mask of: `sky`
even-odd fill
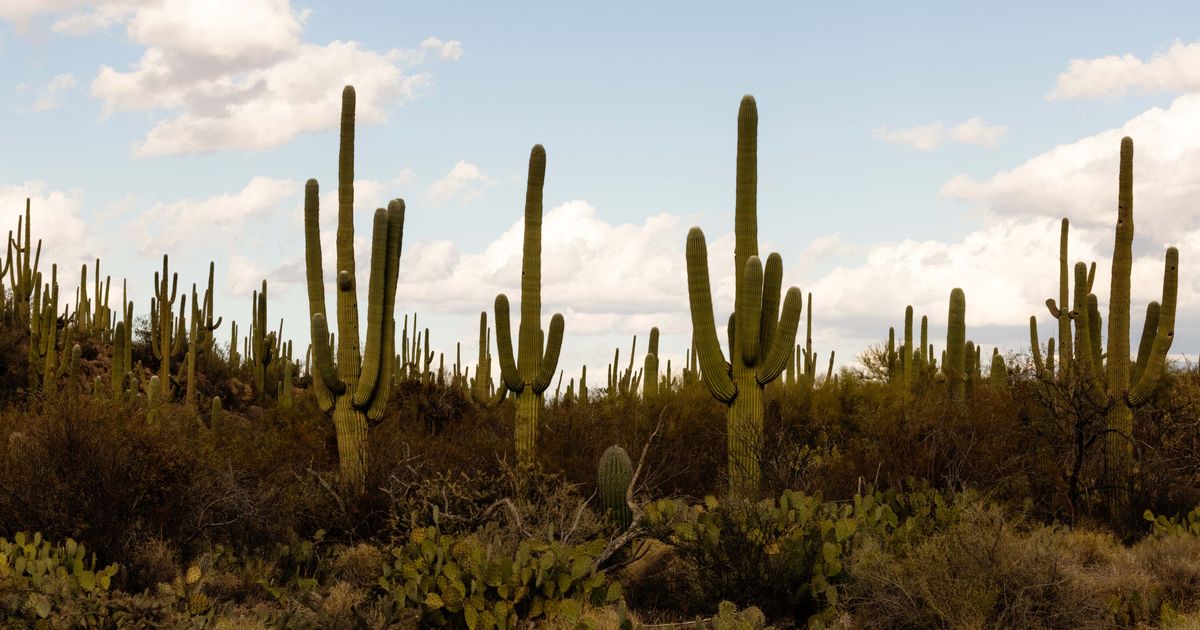
[[[1038,316],[1043,343],[1056,329],[1042,302],[1057,295],[1059,221],[1071,219],[1070,258],[1099,264],[1095,290],[1105,310],[1116,213],[1117,152],[1123,134],[1135,138],[1135,226],[1132,329],[1138,332],[1146,302],[1160,298],[1164,250],[1177,245],[1182,263],[1175,358],[1200,352],[1200,274],[1188,273],[1200,244],[1200,7],[1191,2],[925,3],[773,3],[293,2],[289,0],[0,0],[0,138],[0,224],[12,227],[31,196],[35,235],[44,239],[43,266],[57,262],[64,295],[73,293],[83,263],[114,279],[113,306],[125,278],[138,315],[148,314],[153,277],[166,253],[184,288],[205,282],[209,260],[216,263],[216,312],[248,332],[252,291],[268,280],[271,316],[302,349],[308,342],[302,223],[303,185],[309,177],[321,182],[326,272],[333,280],[338,108],[343,84],[357,91],[356,216],[358,269],[367,266],[371,212],[397,196],[407,202],[396,319],[415,312],[449,365],[459,341],[466,364],[475,364],[479,315],[504,291],[518,309],[525,176],[530,148],[540,142],[548,153],[543,234],[543,326],[556,311],[567,321],[561,362],[568,379],[590,364],[596,386],[617,345],[625,363],[633,334],[639,337],[638,365],[650,326],[661,328],[660,362],[680,365],[690,340],[683,241],[691,225],[707,234],[717,321],[725,321],[733,302],[732,234],[737,107],[743,94],[754,94],[759,108],[759,250],[783,255],[786,284],[813,295],[813,344],[822,364],[833,349],[840,367],[902,325],[906,304],[930,318],[930,340],[943,347],[950,289],[961,286],[966,293],[968,336],[987,351],[1028,352],[1028,316]]]

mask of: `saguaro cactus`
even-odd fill
[[[15,239],[9,231],[9,248],[15,255],[12,262],[7,265],[10,278],[10,285],[17,308],[18,324],[24,326],[30,324],[31,310],[31,300],[41,288],[37,279],[42,242],[39,238],[36,243],[36,250],[32,243],[30,199],[26,198],[24,219],[18,218],[17,235]]]
[[[1084,375],[1085,391],[1089,399],[1107,412],[1107,431],[1105,435],[1106,484],[1109,489],[1109,509],[1115,516],[1128,517],[1132,498],[1130,476],[1133,460],[1133,422],[1132,409],[1148,401],[1165,369],[1167,353],[1173,341],[1178,285],[1178,250],[1172,246],[1166,250],[1161,303],[1152,302],[1148,307],[1136,363],[1131,365],[1129,330],[1132,247],[1134,232],[1132,186],[1133,141],[1126,137],[1121,140],[1118,195],[1118,212],[1112,265],[1106,361],[1099,357],[1099,312],[1095,296],[1087,293],[1089,285],[1087,268],[1083,262],[1076,263],[1074,301],[1071,317],[1076,321],[1075,362]]]
[[[627,496],[633,473],[631,460],[625,449],[613,444],[601,456],[598,467],[598,489],[602,512],[622,531],[627,530],[632,522],[632,511],[629,505]]]
[[[151,325],[152,323],[151,345],[153,354],[160,362],[159,379],[158,384],[162,400],[167,401],[171,396],[171,375],[170,366],[172,357],[181,353],[184,349],[184,333],[176,330],[172,310],[177,294],[178,274],[172,274],[168,285],[168,256],[164,253],[162,274],[155,272],[155,284],[156,296],[152,302]],[[181,310],[186,309],[186,294]]]
[[[359,317],[355,268],[353,213],[353,163],[355,91],[348,85],[343,91],[339,154],[336,300],[338,333],[335,366],[327,319],[320,239],[318,182],[310,178],[305,187],[305,251],[314,363],[313,388],[316,401],[323,412],[332,413],[337,438],[340,471],[344,488],[355,494],[364,492],[368,453],[367,425],[382,420],[389,395],[395,342],[395,296],[402,240],[404,201],[393,199],[386,209],[377,209],[374,216],[368,294],[366,346],[360,351]]]
[[[517,459],[520,463],[528,465],[534,460],[538,419],[543,402],[543,393],[549,386],[556,371],[564,330],[564,320],[560,313],[552,315],[548,336],[541,330],[541,248],[542,196],[545,177],[546,155],[542,145],[535,145],[530,153],[525,206],[521,293],[521,321],[519,325],[519,357],[513,353],[508,297],[500,293],[495,300],[496,336],[503,384],[518,397],[515,434]]]
[[[951,293],[949,303],[947,337],[947,346],[943,362],[943,370],[951,398],[961,400],[965,398],[967,373],[965,310],[965,294],[961,288],[954,288]]]
[[[791,353],[801,312],[801,293],[796,287],[788,288],[780,318],[779,299],[782,282],[782,258],[774,252],[767,259],[765,269],[758,255],[757,232],[757,110],[754,98],[748,95],[742,98],[738,118],[737,163],[735,217],[735,310],[729,326],[730,362],[725,360],[715,328],[704,234],[698,227],[691,228],[687,237],[686,254],[690,309],[702,377],[713,396],[727,406],[728,471],[731,492],[744,495],[757,494],[760,482],[759,448],[762,440],[764,386],[781,375]]]
[[[648,351],[644,361],[643,374],[643,397],[648,398],[657,395],[659,387],[659,362],[658,357],[659,335],[659,331],[657,327],[652,327],[650,334]]]

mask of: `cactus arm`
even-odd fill
[[[329,336],[327,323],[323,327],[319,342],[315,320],[319,314],[324,322],[326,310],[319,221],[319,186],[316,179],[308,179],[305,186],[304,204],[305,255],[306,259],[306,279],[309,307],[309,317],[312,324],[312,343],[314,347],[320,343],[325,343],[329,348]],[[340,386],[341,382],[334,372],[330,353],[329,360],[328,381],[318,373],[314,374],[313,383],[314,394],[320,408],[326,412],[333,408],[333,400],[329,385]]]
[[[1045,372],[1045,365],[1044,365],[1040,348],[1040,344],[1037,327],[1037,321],[1036,316],[1031,315],[1029,324],[1032,355],[1036,375],[1043,376]]]
[[[544,357],[542,358],[537,379],[532,383],[533,391],[540,394],[546,390],[553,378],[561,351],[564,329],[564,320],[562,314],[556,313],[551,318],[549,333],[546,340],[546,348]]]
[[[1077,360],[1083,380],[1085,394],[1097,407],[1107,410],[1113,402],[1108,397],[1100,376],[1096,373],[1094,360],[1092,356],[1093,347],[1089,340],[1091,338],[1089,310],[1087,306],[1087,268],[1083,262],[1078,262],[1075,267],[1074,306],[1072,310],[1072,318],[1075,322],[1079,342],[1076,344]]]
[[[375,424],[381,421],[384,417],[390,395],[394,373],[394,361],[385,359],[381,370],[379,390],[372,399],[366,414],[369,423]],[[383,357],[393,357],[395,353],[395,321],[394,316],[388,316],[389,324],[385,326],[383,333]]]
[[[312,319],[312,330],[313,362],[316,369],[314,376],[314,381],[320,379],[331,395],[340,395],[346,391],[346,385],[341,379],[333,362],[333,352],[329,340],[328,323],[323,313],[316,313]],[[331,396],[328,401],[331,409],[333,401]],[[318,400],[324,408],[325,401],[319,398]]]
[[[707,252],[703,232],[696,226],[689,230],[687,239],[686,252],[689,299],[696,351],[699,356],[702,377],[714,397],[725,403],[731,402],[737,396],[737,390],[729,374],[729,369],[721,350],[715,327],[707,263]]]
[[[779,312],[780,302],[782,295],[782,278],[783,274],[782,257],[777,253],[773,252],[767,257],[764,269],[763,298],[762,302],[759,333],[760,351],[766,353],[772,348],[780,316]]]
[[[363,352],[363,363],[352,399],[352,405],[362,408],[368,404],[375,393],[384,357],[381,353],[384,322],[391,320],[391,313],[384,313],[385,301],[385,286],[386,276],[390,267],[389,253],[389,223],[386,210],[378,207],[374,216],[369,280],[368,286],[367,327],[366,345]]]
[[[1104,373],[1105,360],[1102,353],[1100,333],[1103,320],[1099,308],[1097,295],[1089,293],[1087,297],[1087,310],[1089,318],[1089,337],[1092,348],[1091,356],[1095,364],[1095,369],[1097,374]]]
[[[496,296],[494,308],[496,323],[495,328],[497,343],[497,351],[499,355],[501,372],[501,378],[506,388],[516,394],[520,394],[525,386],[517,367],[513,352],[508,299],[506,295],[500,294]]]
[[[1146,365],[1157,330],[1160,316],[1160,303],[1152,300],[1147,306],[1143,329],[1138,347],[1138,353],[1130,381],[1136,383]]]
[[[1132,407],[1143,404],[1152,393],[1165,368],[1166,356],[1173,341],[1178,287],[1178,250],[1173,247],[1168,249],[1165,264],[1162,301],[1152,348],[1144,367],[1126,399]]]
[[[787,292],[784,301],[781,319],[778,324],[774,342],[770,348],[765,361],[760,367],[756,375],[756,380],[759,384],[764,386],[777,378],[787,366],[793,348],[801,314],[803,299],[800,290],[795,287],[790,287]]]
[[[760,359],[760,326],[762,315],[764,270],[760,259],[756,256],[751,256],[746,262],[741,280],[741,286],[736,305],[736,312],[742,315],[737,318],[737,334],[736,341],[739,347],[742,363],[747,367],[757,366]]]
[[[1094,280],[1095,280],[1096,267],[1096,263],[1093,261],[1090,266],[1087,276],[1087,292],[1092,292]]]

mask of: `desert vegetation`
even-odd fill
[[[404,268],[404,200],[375,211],[367,259],[356,258],[354,222],[354,89],[342,94],[335,270],[323,269],[318,181],[305,185],[304,239],[311,334],[288,342],[270,320],[267,281],[254,295],[248,333],[216,314],[211,265],[204,290],[182,291],[167,254],[153,278],[154,297],[142,316],[130,300],[110,301],[112,279],[85,264],[76,296],[60,295],[57,266],[41,266],[41,239],[55,236],[28,204],[9,235],[0,308],[0,617],[13,627],[568,628],[1200,628],[1200,369],[1171,359],[1180,253],[1166,249],[1160,301],[1150,302],[1136,349],[1130,338],[1134,142],[1122,139],[1110,301],[1105,315],[1093,291],[1097,266],[1070,261],[1063,218],[1057,295],[1046,303],[1057,333],[1043,345],[1031,314],[1029,347],[985,352],[965,327],[971,287],[948,287],[945,341],[908,307],[902,326],[859,357],[859,367],[823,370],[812,339],[813,297],[783,286],[782,257],[758,252],[757,104],[747,95],[738,109],[734,223],[735,303],[722,341],[714,316],[705,234],[693,227],[684,248],[693,332],[685,366],[660,365],[658,329],[650,330],[645,354],[614,355],[603,387],[588,386],[586,366],[564,386],[558,359],[571,322],[541,311],[542,198],[548,151],[536,144],[529,154],[519,321],[514,339],[507,295],[481,313],[476,365],[438,355],[395,289]]]

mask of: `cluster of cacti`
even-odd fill
[[[703,379],[713,396],[728,407],[727,445],[730,488],[736,494],[753,495],[758,492],[760,480],[760,450],[763,422],[763,388],[782,373],[792,352],[802,306],[799,288],[788,288],[780,317],[780,292],[782,285],[782,258],[773,252],[767,259],[765,267],[758,255],[757,231],[757,111],[754,98],[747,96],[742,99],[738,119],[737,164],[735,218],[735,309],[728,326],[730,361],[725,361],[715,327],[708,270],[707,250],[703,233],[697,226],[690,229],[687,239],[686,253],[690,308]]]
[[[18,217],[17,235],[14,239],[11,230],[8,235],[8,251],[5,267],[10,279],[10,287],[17,314],[17,322],[19,326],[29,325],[31,314],[31,301],[34,295],[41,290],[41,283],[38,274],[42,242],[39,238],[36,243],[36,253],[32,241],[32,229],[30,201],[27,197],[24,218]]]
[[[557,313],[552,316],[548,335],[541,327],[541,250],[542,196],[545,177],[546,155],[542,145],[534,145],[530,155],[525,207],[521,289],[521,318],[518,334],[519,352],[513,353],[508,297],[502,293],[495,298],[496,337],[503,385],[517,397],[517,408],[515,433],[517,460],[526,466],[534,462],[539,413],[543,403],[543,392],[548,388],[556,370],[563,337],[564,323],[562,315]]]
[[[396,381],[409,380],[416,380],[428,384],[435,376],[431,369],[432,363],[436,355],[430,344],[430,332],[427,327],[424,331],[423,346],[417,323],[417,316],[414,312],[412,320],[412,333],[410,338],[407,314],[405,318],[401,339],[401,351],[394,359],[393,377]]]
[[[271,366],[279,363],[282,333],[282,321],[281,319],[279,332],[268,330],[267,301],[268,286],[265,278],[261,285],[261,291],[255,291],[252,296],[252,316],[247,355],[250,359],[256,391],[263,400],[278,397],[278,380],[272,377]]]
[[[810,390],[816,385],[816,366],[818,362],[818,355],[813,350],[812,325],[812,294],[808,293],[807,298],[806,336],[804,345],[796,344],[794,351],[787,360],[784,373],[783,383],[788,386],[798,385]],[[831,350],[829,358],[826,376],[826,382],[830,382],[834,379],[833,368],[836,353]]]
[[[401,251],[404,210],[403,200],[395,199],[375,212],[369,273],[366,344],[361,349],[354,248],[353,206],[354,198],[354,126],[355,92],[349,85],[343,91],[338,171],[338,225],[336,239],[336,300],[338,329],[336,359],[327,321],[320,238],[319,195],[317,180],[309,179],[305,189],[304,215],[307,281],[312,330],[313,362],[316,368],[312,381],[316,401],[324,412],[332,414],[335,427],[342,482],[352,494],[364,491],[367,466],[367,426],[382,419],[391,388],[395,339],[395,297]]]
[[[395,306],[404,217],[404,202],[396,199],[374,213],[364,342],[360,329],[353,221],[354,90],[343,91],[339,155],[335,287],[338,335],[330,334],[321,253],[318,182],[307,181],[304,202],[305,252],[312,341],[299,379],[292,341],[283,340],[283,321],[275,331],[269,328],[266,279],[253,295],[250,329],[239,354],[237,324],[230,322],[229,367],[251,374],[258,399],[290,408],[309,375],[311,396],[334,421],[342,481],[349,492],[362,493],[367,473],[367,428],[382,419],[393,385],[405,380],[455,390],[478,405],[495,404],[511,392],[516,396],[515,451],[522,466],[535,463],[540,409],[557,370],[554,401],[588,403],[587,366],[576,381],[557,368],[565,322],[555,313],[545,331],[541,319],[541,234],[546,156],[540,144],[531,150],[525,203],[520,323],[514,352],[508,297],[499,293],[494,306],[501,386],[492,381],[491,333],[486,312],[480,313],[477,363],[472,374],[457,343],[452,366],[430,346],[430,331],[406,316],[397,353]],[[46,280],[39,270],[41,240],[34,245],[28,200],[0,272],[9,278],[11,296],[0,288],[0,310],[29,327],[28,368],[31,389],[53,395],[64,379],[72,395],[93,376],[95,392],[108,391],[115,400],[144,401],[149,420],[157,419],[164,405],[180,398],[201,419],[196,405],[203,373],[216,356],[214,333],[223,321],[213,313],[215,264],[210,263],[204,296],[192,285],[190,319],[187,294],[177,306],[178,273],[169,273],[167,254],[155,275],[149,322],[150,349],[158,362],[156,376],[133,364],[133,306],[124,290],[119,317],[109,305],[111,277],[101,279],[99,258],[89,281],[88,264],[82,265],[73,310],[60,303],[56,264]],[[812,333],[812,294],[807,296],[807,323],[804,344],[796,343],[804,296],[793,286],[783,295],[782,258],[777,254],[760,259],[757,238],[757,110],[752,96],[743,98],[738,115],[735,220],[735,304],[727,326],[728,361],[715,326],[704,233],[694,226],[687,235],[686,252],[689,304],[694,331],[679,378],[683,387],[699,381],[727,408],[727,462],[730,492],[749,497],[759,490],[764,388],[785,373],[784,384],[812,389],[817,382]],[[1058,297],[1045,302],[1059,329],[1042,354],[1035,316],[1029,319],[1034,368],[1041,381],[1077,390],[1106,415],[1105,476],[1115,511],[1129,507],[1132,460],[1132,409],[1149,401],[1163,373],[1173,338],[1178,280],[1178,250],[1167,249],[1161,301],[1150,302],[1135,359],[1130,356],[1129,323],[1133,228],[1132,201],[1132,141],[1122,140],[1118,201],[1106,348],[1101,347],[1103,321],[1093,286],[1096,264],[1075,263],[1073,289],[1070,285],[1067,219],[1061,223]],[[902,334],[890,327],[882,361],[887,380],[907,388],[938,382],[951,400],[963,401],[980,388],[1008,388],[1009,368],[997,347],[992,352],[988,379],[983,376],[981,346],[967,338],[965,292],[957,287],[950,292],[945,349],[936,361],[925,315],[921,317],[918,341],[913,306],[906,307]],[[663,398],[675,387],[670,360],[663,371],[659,355],[659,328],[653,327],[639,367],[635,334],[626,366],[617,347],[607,375],[607,397]],[[605,512],[626,529],[631,518],[627,497],[632,471],[627,452],[613,445],[599,461],[599,497]],[[107,377],[83,374],[81,343],[96,339],[111,345],[111,368]],[[222,399],[211,398],[207,424],[216,431],[223,423]],[[825,382],[833,382],[834,352],[830,352]]]
[[[77,330],[85,336],[95,333],[100,335],[102,341],[108,342],[111,338],[112,315],[109,306],[109,294],[111,286],[111,277],[106,278],[102,283],[100,277],[100,258],[95,261],[94,288],[94,296],[89,296],[87,288],[88,284],[88,269],[86,264],[81,265],[81,277],[79,286],[76,291],[75,321]]]
[[[181,305],[181,315],[176,322],[172,309],[177,297],[178,275],[173,273],[168,284],[168,256],[164,253],[162,274],[155,273],[155,296],[151,302],[151,344],[153,356],[160,361],[158,385],[160,389],[158,393],[163,400],[169,400],[173,392],[173,376],[170,371],[172,361],[182,357],[185,350],[186,323],[182,313],[186,308],[186,294]]]
[[[608,369],[608,384],[607,393],[610,400],[619,396],[629,396],[636,392],[643,376],[641,370],[634,372],[634,358],[636,354],[637,336],[634,335],[631,347],[629,363],[625,370],[621,371],[619,367],[620,356],[619,347],[615,349],[613,362]]]
[[[1130,475],[1133,464],[1133,409],[1149,401],[1165,369],[1167,353],[1173,341],[1178,285],[1178,250],[1170,246],[1165,255],[1161,302],[1149,302],[1135,361],[1131,361],[1130,334],[1130,297],[1134,228],[1133,205],[1133,141],[1127,137],[1121,140],[1118,184],[1117,217],[1111,275],[1107,347],[1102,349],[1100,331],[1102,324],[1097,298],[1091,291],[1096,268],[1081,261],[1075,264],[1072,307],[1069,312],[1064,312],[1068,289],[1067,252],[1068,221],[1063,219],[1060,240],[1060,282],[1058,303],[1047,299],[1049,313],[1059,321],[1057,372],[1053,364],[1053,345],[1049,345],[1045,363],[1041,359],[1035,319],[1031,318],[1030,331],[1036,369],[1045,380],[1056,380],[1072,387],[1077,380],[1088,400],[1106,414],[1105,449],[1105,482],[1110,511],[1115,515],[1127,516],[1132,494]],[[1070,329],[1070,320],[1075,322],[1074,335]]]

